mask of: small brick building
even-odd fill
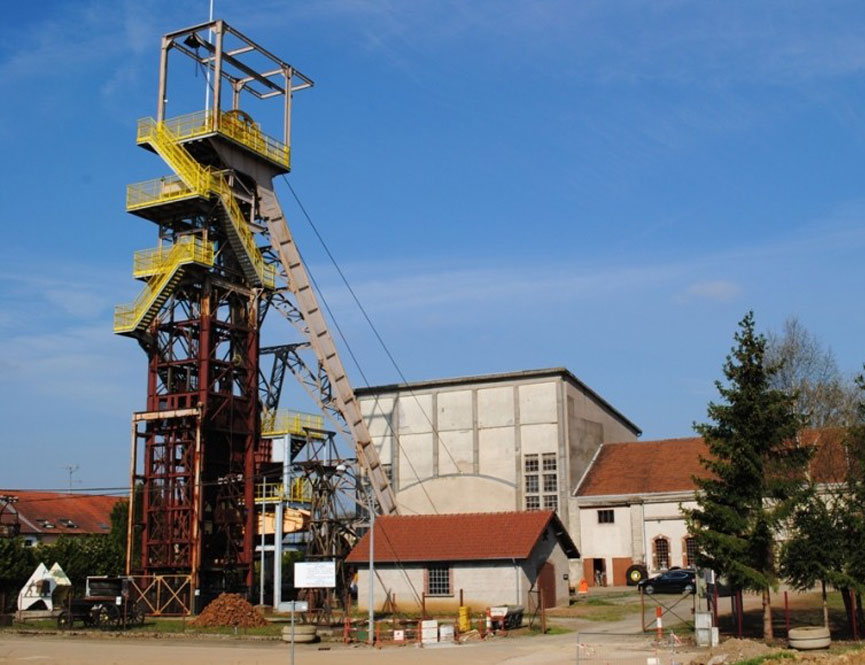
[[[373,558],[376,578],[373,603],[376,610],[418,611],[424,601],[427,611],[457,610],[461,594],[464,604],[476,609],[509,604],[532,608],[537,606],[542,588],[545,607],[565,606],[569,603],[568,586],[569,560],[579,558],[579,553],[555,511],[542,511],[395,516],[380,516],[375,521]],[[346,563],[358,569],[358,608],[369,609],[369,534],[365,534],[348,556]]]

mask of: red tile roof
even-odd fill
[[[699,455],[708,456],[708,449],[700,437],[691,438],[603,444],[578,489],[577,496],[587,496],[629,494],[643,494],[695,490],[692,475],[705,476],[709,475],[699,462]]]
[[[21,534],[61,535],[66,534],[104,534],[110,532],[110,513],[118,502],[127,500],[121,497],[99,495],[71,494],[25,490],[12,490],[0,489],[0,494],[18,496],[18,503],[11,504],[11,508],[18,512]],[[13,519],[8,507],[2,516],[2,522],[6,523]]]
[[[374,560],[378,562],[408,562],[524,559],[528,557],[550,523],[567,556],[578,559],[579,552],[559,519],[553,511],[518,512],[380,516],[375,519]],[[361,539],[346,559],[346,563],[366,563],[369,559],[369,535],[367,532]]]
[[[701,437],[603,444],[576,492],[578,496],[633,495],[695,490],[694,476],[704,478],[711,475],[702,465],[699,458],[709,456],[708,448]],[[810,470],[813,478],[820,482],[830,482],[844,476],[844,457],[841,445],[843,430],[824,428],[803,430],[800,435],[800,444],[815,446],[815,451]]]

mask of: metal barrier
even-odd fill
[[[678,665],[683,662],[686,651],[689,659],[695,655],[708,650],[694,646],[690,640],[680,638],[672,631],[668,631],[660,641],[653,635],[641,633],[633,634],[577,633],[576,660],[577,665]]]
[[[132,604],[137,604],[144,614],[152,616],[190,616],[193,612],[193,593],[191,575],[153,575],[141,576],[135,575],[130,577],[130,600]]]
[[[678,630],[683,627],[688,630],[694,630],[694,616],[696,596],[692,594],[670,595],[647,594],[640,590],[640,597],[642,628],[644,632],[657,632],[667,628]],[[647,619],[647,607],[649,611]]]
[[[423,625],[424,620],[394,617],[375,621],[373,628],[373,641],[376,647],[391,646],[401,646],[426,642]],[[483,617],[479,618],[476,625],[472,625],[471,618],[468,614],[465,618],[468,623],[463,626],[468,629],[460,632],[459,619],[441,618],[437,619],[437,627],[433,634],[437,636],[436,642],[460,642],[462,636],[469,632],[477,633],[476,639],[483,639],[491,634]],[[343,628],[343,642],[348,643],[369,643],[369,627],[367,619],[352,619],[345,617]],[[508,635],[506,630],[493,631],[500,636]]]
[[[381,620],[374,622],[373,634],[374,642],[377,646],[392,645],[405,645],[420,642],[421,638],[420,620],[396,619]],[[346,617],[343,628],[343,642],[348,643],[369,643],[369,629],[367,620],[351,620]]]

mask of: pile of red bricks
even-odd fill
[[[247,601],[239,594],[222,593],[206,607],[196,619],[190,624],[197,627],[233,626],[246,628],[264,626],[268,624],[265,618]]]

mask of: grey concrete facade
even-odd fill
[[[573,491],[599,447],[604,442],[635,441],[641,432],[638,427],[563,367],[501,374],[467,377],[366,388],[355,391],[382,463],[389,467],[400,513],[408,514],[491,512],[547,508],[555,510],[573,538],[579,538],[579,511],[574,504]]]

